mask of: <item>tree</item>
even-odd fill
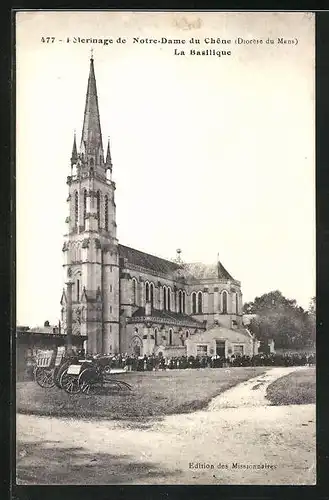
[[[311,340],[314,344],[315,343],[316,337],[316,297],[312,297],[312,298],[309,305],[308,312],[309,323],[311,334]]]
[[[287,308],[296,306],[296,300],[293,300],[285,298],[280,291],[276,290],[262,295],[261,297],[256,297],[253,302],[245,303],[243,307],[244,314],[258,314],[262,312],[268,311],[279,310],[283,310]]]
[[[243,310],[245,314],[255,314],[256,316],[252,318],[249,327],[250,331],[261,341],[270,339],[274,339],[276,347],[287,348],[300,348],[309,346],[314,342],[315,336],[315,321],[310,311],[306,311],[297,304],[296,300],[284,297],[280,291],[276,290],[255,298],[254,301],[244,304]]]
[[[316,312],[316,297],[312,297],[310,301],[308,310],[310,314],[314,315],[315,318]]]

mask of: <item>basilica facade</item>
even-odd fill
[[[63,245],[65,285],[61,300],[61,319],[63,330],[86,339],[87,352],[91,354],[100,353],[108,354],[125,353],[140,355],[156,353],[177,355],[186,353],[187,347],[204,332],[216,329],[245,333],[242,323],[242,303],[241,284],[231,276],[219,260],[212,265],[183,262],[178,249],[175,260],[167,260],[120,244],[117,237],[115,193],[116,185],[112,178],[113,167],[109,141],[105,154],[102,137],[93,57],[91,57],[81,140],[78,146],[74,135],[70,174],[67,179],[68,189],[68,215],[66,220],[67,228]]]

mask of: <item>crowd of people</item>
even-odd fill
[[[225,358],[218,356],[185,356],[166,358],[162,356],[150,355],[139,356],[121,355],[98,355],[94,358],[98,359],[100,363],[108,366],[112,369],[125,369],[128,371],[150,371],[159,370],[209,368],[259,366],[307,366],[315,364],[315,354],[300,353],[298,354],[260,354],[253,356],[237,356],[233,355],[229,358]]]
[[[217,355],[213,356],[185,356],[166,358],[161,355],[150,355],[138,356],[125,354],[111,355],[101,355],[89,356],[82,350],[78,351],[74,349],[70,353],[66,351],[63,361],[69,359],[73,363],[79,362],[79,360],[91,358],[99,364],[114,370],[117,369],[129,371],[136,371],[140,372],[149,371],[181,369],[217,368],[234,367],[263,366],[306,366],[315,365],[315,354],[305,353],[265,354],[261,353],[251,357],[249,356],[233,355],[228,358],[221,357]],[[36,356],[34,359],[30,358],[27,363],[26,370],[28,378],[33,378],[33,370],[36,360]],[[53,355],[56,356],[55,350]]]

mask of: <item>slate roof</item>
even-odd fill
[[[186,274],[193,278],[200,280],[210,278],[233,280],[231,281],[235,280],[228,272],[220,262],[213,264],[208,265],[198,262],[196,263],[190,263],[184,264],[184,271],[186,271]]]
[[[234,279],[230,274],[224,267],[221,263],[222,262],[218,262],[217,266],[218,268],[218,277],[220,278],[234,280]]]
[[[129,263],[134,264],[143,268],[151,270],[165,274],[171,274],[175,272],[181,267],[176,263],[135,249],[119,244],[119,253],[120,257],[127,259]]]
[[[123,245],[119,244],[119,253],[120,257],[127,259],[128,263],[136,265],[146,269],[165,274],[171,275],[181,269],[181,274],[187,278],[189,277],[199,280],[210,278],[231,280],[234,281],[234,279],[228,272],[220,262],[208,265],[199,262],[195,263],[185,263],[181,264],[158,257]]]
[[[43,326],[35,327],[31,328],[23,326],[24,327],[17,326],[17,327],[16,331],[20,333],[36,334],[53,335],[58,335],[62,333],[59,330],[58,325],[53,325],[48,326]]]
[[[196,320],[190,316],[182,313],[177,313],[177,312],[161,310],[153,309],[151,315],[153,317],[158,317],[169,321],[172,320],[183,322],[193,323],[199,327],[204,327],[202,322]],[[132,315],[132,317],[145,317],[145,307],[139,307]]]

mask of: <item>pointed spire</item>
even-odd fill
[[[87,160],[90,156],[94,159],[94,164],[98,165],[100,161],[100,157],[103,157],[103,149],[98,102],[96,82],[94,67],[94,60],[91,54],[90,63],[90,68],[87,89],[84,116],[84,120],[81,139],[80,152],[84,153]]]
[[[71,163],[71,165],[76,164],[78,159],[77,149],[76,140],[76,133],[74,130],[74,138],[72,150]]]
[[[110,148],[110,138],[108,137],[107,153],[106,156],[106,168],[110,169],[112,172],[112,164]]]
[[[65,288],[63,288],[62,294],[61,298],[60,303],[62,306],[66,304],[67,302],[67,300]]]

